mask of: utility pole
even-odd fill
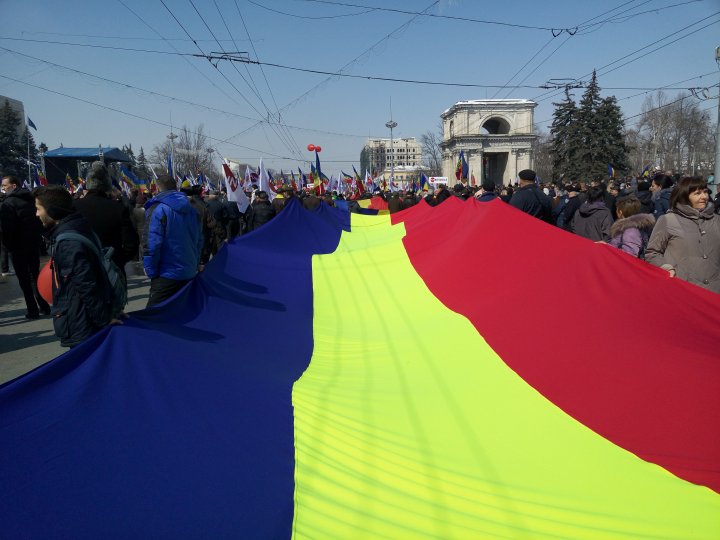
[[[390,102],[390,113],[391,119],[385,124],[390,130],[391,138],[390,136],[391,159],[391,173],[390,178],[391,184],[394,180],[394,160],[393,137],[393,129],[398,125],[392,118],[392,112],[391,99]]]
[[[172,126],[171,128],[171,133],[166,137],[170,140],[171,146],[171,161],[173,170],[172,172],[174,176],[176,175],[175,171],[177,170],[177,165],[175,161],[174,139],[178,138],[178,135],[175,135],[172,131]],[[170,171],[168,171],[169,175]]]
[[[720,94],[718,97],[718,115],[717,119],[715,139],[716,139],[715,156],[714,178],[715,186],[720,180]],[[717,47],[715,51],[715,58],[716,62],[720,65],[720,47]]]
[[[26,123],[25,129],[27,141],[27,154],[28,176],[28,185],[32,187],[33,183],[31,173],[30,149],[30,140],[29,142],[30,137],[29,128]]]

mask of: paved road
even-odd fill
[[[39,320],[25,320],[26,307],[16,276],[9,276],[7,283],[0,283],[0,383],[10,380],[60,355],[68,350],[60,346],[58,339],[54,335],[51,318],[42,316]],[[133,262],[125,266],[128,274],[128,294],[129,300],[127,312],[143,309],[146,304],[149,291],[149,280],[144,276],[138,276]],[[47,257],[40,264],[45,264]]]

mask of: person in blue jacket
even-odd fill
[[[145,204],[146,216],[143,238],[143,261],[146,274],[151,280],[150,291],[147,307],[160,303],[172,296],[194,277],[198,271],[203,243],[201,218],[183,193],[177,191],[176,181],[168,175],[160,175],[156,181],[159,190],[159,194]]]
[[[654,216],[657,220],[660,216],[665,215],[670,208],[670,200],[674,185],[672,177],[664,174],[654,176],[650,189],[653,194],[652,199],[654,202]]]

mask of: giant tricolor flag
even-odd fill
[[[223,247],[203,272],[164,305],[131,314],[122,326],[111,326],[60,357],[0,388],[0,530],[5,538],[573,538],[641,538],[714,539],[720,538],[720,364],[716,355],[720,331],[720,296],[679,280],[608,245],[599,245],[549,226],[502,203],[450,198],[435,208],[423,202],[397,215],[354,215],[323,205],[309,213],[293,198],[273,221]],[[448,278],[448,268],[471,272],[474,282]],[[565,320],[562,337],[548,331],[548,324]],[[546,283],[563,282],[562,296]],[[644,326],[647,313],[664,314]]]

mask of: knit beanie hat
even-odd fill
[[[112,191],[112,183],[109,172],[103,162],[97,161],[92,163],[91,170],[86,179],[86,188],[89,190],[96,190],[104,192],[108,192]]]

